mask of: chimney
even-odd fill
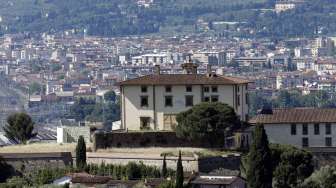
[[[160,75],[160,65],[155,65],[154,68],[154,74],[156,75]]]
[[[188,61],[187,59],[187,62],[181,65],[182,68],[186,74],[197,74],[197,70],[198,66],[197,64],[193,63],[191,58],[190,56]]]

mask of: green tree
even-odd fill
[[[62,66],[59,64],[55,64],[54,62],[51,66],[52,73],[53,72],[54,72],[58,71],[62,69]]]
[[[79,136],[78,142],[76,148],[76,164],[77,168],[82,169],[86,166],[86,146],[85,141],[83,136]]]
[[[305,179],[311,175],[314,169],[313,161],[313,157],[311,153],[307,151],[295,148],[294,146],[280,145],[276,144],[271,146],[273,167],[273,183],[275,188],[292,188],[296,187],[305,180]]]
[[[36,82],[31,83],[28,87],[29,89],[29,94],[32,94],[39,93],[43,90],[42,85]]]
[[[249,188],[272,188],[272,163],[271,152],[269,148],[269,145],[266,133],[262,125],[256,125],[254,129],[253,136],[253,142],[250,148],[250,151],[248,155],[248,159],[247,180]]]
[[[166,154],[164,154],[163,162],[161,175],[162,175],[163,178],[166,178],[167,176],[168,171],[167,170],[166,158]]]
[[[300,188],[335,188],[336,186],[336,168],[334,167],[329,166],[325,166],[320,169],[316,171],[308,178],[301,184]]]
[[[37,133],[33,133],[34,127],[34,123],[30,116],[25,113],[17,113],[10,115],[7,119],[7,123],[5,127],[3,128],[5,133],[5,136],[10,140],[16,143],[19,143],[26,144],[29,139],[36,136]]]
[[[104,100],[114,102],[116,101],[116,96],[115,92],[111,90],[111,91],[106,92],[104,95]]]
[[[178,160],[177,162],[176,177],[175,187],[178,188],[183,188],[183,183],[184,179],[183,168],[182,163],[181,152],[180,150]]]
[[[223,146],[225,138],[224,139],[225,132],[226,132],[240,126],[240,122],[233,108],[226,104],[220,103],[219,102],[213,103],[205,102],[200,104],[199,104],[184,112],[179,113],[177,116],[177,120],[178,124],[176,128],[176,133],[178,137],[186,138],[192,141],[197,140],[201,140],[205,142],[210,142],[211,145]]]

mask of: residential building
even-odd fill
[[[279,13],[290,10],[297,8],[299,5],[303,3],[303,1],[301,0],[277,0],[275,5],[275,9],[276,13]]]
[[[256,126],[259,124],[263,124],[270,143],[287,144],[295,146],[301,148],[306,148],[308,147],[313,148],[317,147],[318,148],[332,147],[336,146],[336,108],[282,108],[278,109],[264,109],[256,116],[249,121]]]
[[[167,54],[161,53],[163,54],[145,54],[140,56],[136,56],[131,58],[133,60],[131,60],[133,65],[146,66],[148,66],[158,64],[164,64],[169,63],[170,59],[170,58]]]
[[[267,57],[237,57],[239,58],[234,58],[233,61],[235,62],[241,67],[248,70],[249,71],[253,72],[257,71],[261,71],[266,65],[267,67],[268,61]]]
[[[207,52],[197,52],[192,54],[193,59],[198,61],[202,63],[206,63],[206,64],[222,66],[226,64],[226,53],[223,51],[211,51]]]
[[[121,117],[122,121],[122,128],[128,130],[140,130],[144,129],[155,130],[172,130],[176,124],[176,115],[180,112],[184,111],[201,102],[222,102],[232,106],[240,119],[245,122],[248,118],[248,110],[247,91],[249,81],[235,77],[221,76],[211,72],[211,67],[207,66],[207,74],[197,74],[197,65],[192,63],[186,63],[182,65],[185,74],[161,74],[160,67],[156,65],[154,74],[124,81],[119,83],[121,92],[122,113]]]

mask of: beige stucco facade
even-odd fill
[[[207,97],[209,97],[211,101],[211,96],[217,96],[219,101],[227,104],[234,108],[235,111],[242,121],[247,121],[248,108],[247,93],[247,83],[242,84],[228,85],[189,85],[193,88],[191,92],[187,92],[186,87],[188,85],[170,85],[172,91],[168,92],[166,90],[166,85],[146,85],[147,91],[143,93],[141,89],[144,86],[138,85],[125,85],[121,86],[122,128],[128,130],[140,130],[141,121],[140,120],[143,116],[150,119],[149,123],[150,129],[159,131],[164,130],[171,130],[171,126],[167,122],[172,121],[174,125],[175,119],[175,115],[190,108],[186,106],[186,96],[193,96],[193,106],[201,102]],[[141,99],[144,95],[148,98],[148,106],[144,107],[141,107]],[[172,96],[172,106],[165,106],[165,96]],[[213,92],[212,90],[212,86],[217,87],[217,91]],[[209,88],[209,92],[205,92],[205,87]]]

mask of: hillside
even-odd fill
[[[334,0],[307,0],[304,6],[294,11],[289,11],[285,13],[278,15],[268,9],[273,8],[274,0],[214,0],[210,1],[206,0],[156,0],[154,4],[147,8],[138,6],[135,0],[33,0],[0,0],[0,15],[2,19],[0,25],[0,33],[13,33],[26,31],[35,32],[47,32],[62,31],[70,29],[76,29],[80,31],[87,29],[88,33],[92,35],[113,36],[163,32],[168,29],[177,32],[182,31],[189,28],[192,32],[198,19],[201,18],[207,22],[218,21],[230,21],[244,23],[241,27],[253,32],[241,32],[237,35],[274,36],[290,36],[313,35],[316,30],[320,29],[327,34],[336,32],[336,12]]]

